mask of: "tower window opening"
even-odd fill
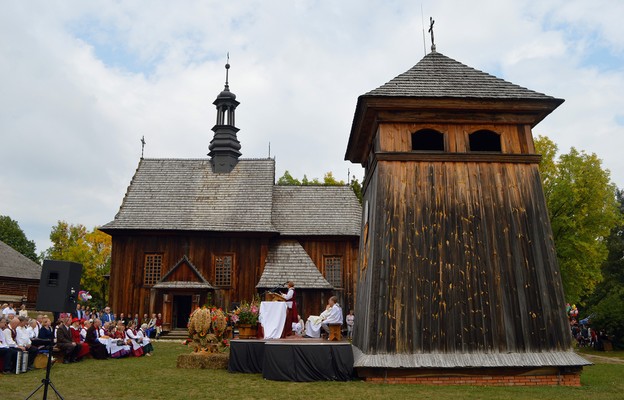
[[[431,129],[422,129],[412,134],[412,150],[419,151],[444,151],[444,134],[438,131]]]
[[[473,132],[469,136],[469,141],[470,151],[495,152],[502,152],[501,145],[500,135],[495,132],[488,130],[481,130]]]

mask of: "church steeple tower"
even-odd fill
[[[241,154],[240,150],[241,146],[237,138],[237,133],[239,129],[235,127],[235,109],[240,104],[236,99],[236,95],[229,90],[229,54],[228,61],[225,66],[226,72],[226,77],[224,90],[219,94],[213,103],[216,107],[217,111],[217,116],[216,123],[212,129],[214,135],[209,147],[210,152],[208,154],[211,158],[213,166],[214,172],[219,173],[229,173],[236,165]]]

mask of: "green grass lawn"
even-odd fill
[[[598,364],[584,369],[581,388],[559,387],[482,387],[460,386],[435,387],[411,385],[380,385],[368,384],[360,381],[300,383],[265,381],[261,375],[231,374],[226,371],[176,369],[176,355],[188,352],[188,348],[178,343],[154,343],[155,352],[153,357],[131,358],[116,360],[87,360],[74,364],[56,364],[52,370],[52,382],[67,400],[88,398],[124,400],[159,399],[353,399],[361,400],[380,399],[484,399],[579,400],[583,399],[602,400],[624,399],[624,364]],[[23,399],[38,385],[45,374],[45,370],[36,370],[22,375],[0,375],[0,400]]]

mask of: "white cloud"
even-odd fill
[[[19,220],[26,232],[44,251],[50,229],[59,219],[94,227],[113,219],[140,157],[140,137],[146,135],[146,157],[206,157],[215,115],[212,102],[223,86],[225,54],[231,52],[231,88],[242,102],[236,113],[244,157],[266,157],[270,141],[280,176],[286,168],[296,176],[320,177],[329,170],[344,180],[348,168],[361,177],[359,168],[343,160],[357,96],[384,83],[414,65],[423,55],[420,3],[397,1],[251,1],[190,1],[174,4],[167,1],[131,2],[4,2],[0,11],[0,141],[0,212]],[[624,29],[617,19],[624,7],[618,0],[591,2],[555,0],[547,2],[482,0],[470,2],[423,2],[425,24],[433,14],[438,51],[461,62],[538,91],[566,99],[565,103],[534,130],[551,136],[564,151],[571,146],[597,153],[611,170],[616,184],[624,187],[624,163],[618,153],[623,146],[623,128],[615,118],[622,114]]]

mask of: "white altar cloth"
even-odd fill
[[[264,333],[264,339],[279,339],[282,335],[286,319],[287,307],[286,302],[281,302],[277,301],[273,302],[267,302],[265,301],[260,303],[259,316],[259,321],[262,325]]]

